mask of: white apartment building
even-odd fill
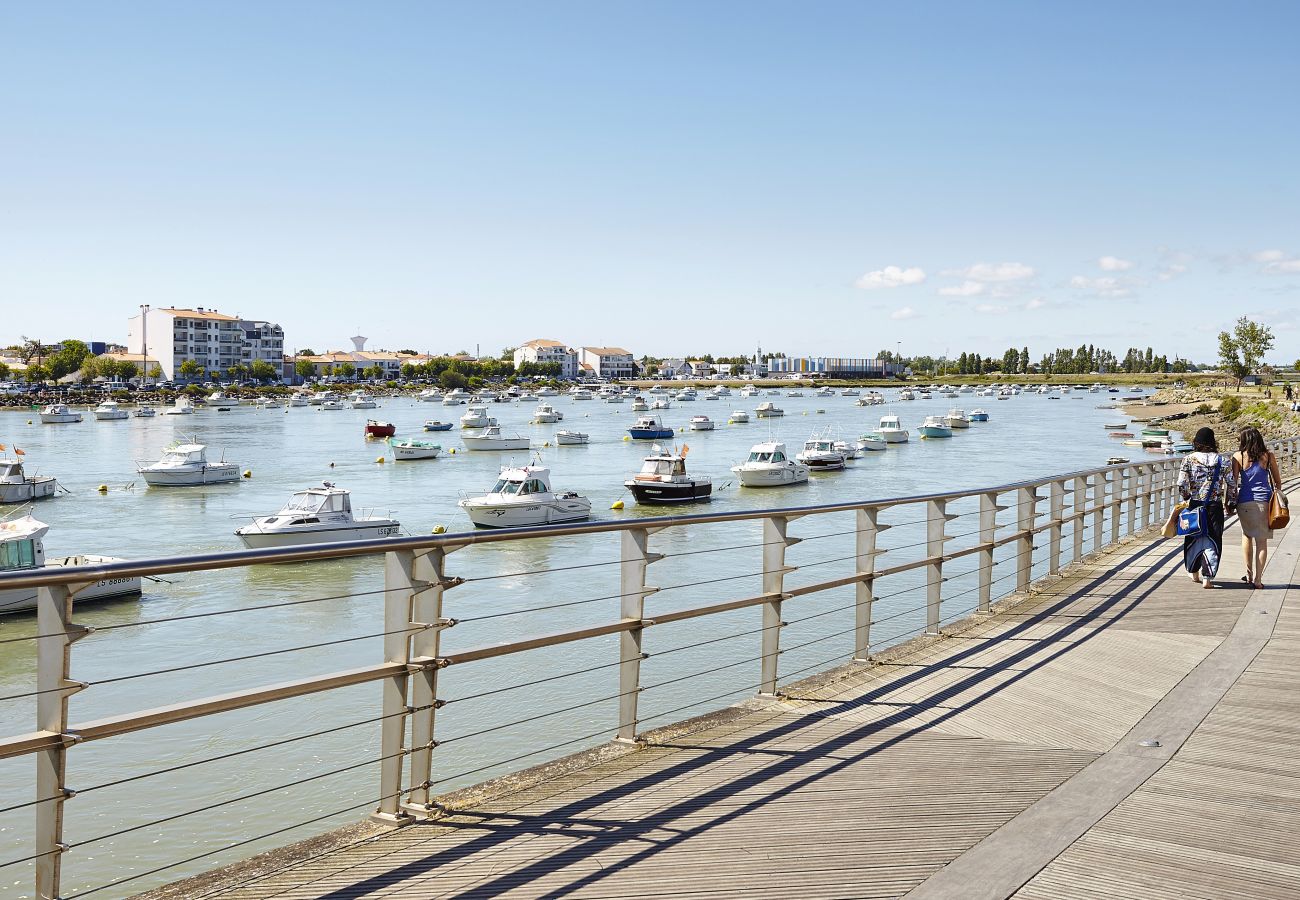
[[[224,375],[227,369],[237,364],[250,365],[253,359],[262,359],[280,368],[282,362],[284,337],[280,326],[269,323],[248,321],[210,309],[162,308],[149,307],[142,313],[129,318],[127,344],[129,352],[157,360],[166,380],[180,379],[180,367],[189,359],[203,367],[204,374],[215,371]]]
[[[578,352],[568,347],[562,342],[546,339],[535,339],[520,345],[514,352],[514,364],[517,370],[523,363],[544,364],[557,364],[561,366],[560,377],[569,380],[576,379],[578,371]]]
[[[584,347],[579,350],[579,363],[589,367],[593,375],[602,379],[634,377],[637,373],[637,366],[632,353],[620,347]]]

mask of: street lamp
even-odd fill
[[[147,339],[147,314],[150,309],[150,304],[140,304],[141,316],[141,333],[142,337],[141,358],[141,374],[140,385],[142,389],[147,385],[148,370]]]

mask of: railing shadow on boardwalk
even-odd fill
[[[653,746],[704,752],[646,776],[592,794],[538,816],[456,809],[454,817],[479,817],[471,823],[443,819],[415,827],[488,832],[342,888],[327,891],[322,896],[330,898],[360,897],[420,875],[436,877],[436,871],[525,834],[547,834],[562,828],[565,838],[583,840],[578,846],[536,860],[465,889],[467,893],[490,895],[546,875],[553,875],[605,847],[634,842],[647,845],[627,857],[603,865],[539,896],[557,897],[601,881],[694,836],[728,822],[937,727],[1031,675],[1119,622],[1180,571],[1168,565],[1181,554],[1181,548],[1164,550],[1160,544],[1147,544],[1005,631],[892,679],[855,697],[843,700],[812,700],[823,704],[771,729],[721,747],[666,741]],[[870,706],[884,696],[972,658],[998,644],[1018,640],[1026,643],[1004,659],[971,670],[969,675],[887,715],[798,750],[773,752],[760,745],[796,734],[832,716]],[[765,766],[636,820],[583,817],[585,813],[672,779],[685,778],[734,754],[765,753],[777,757]],[[673,831],[670,826],[674,819],[797,771],[810,762],[833,758],[834,762],[697,825]],[[1116,570],[1141,562],[1146,571],[1042,638],[1026,638],[1033,628],[1048,622],[1084,596],[1113,580]],[[875,734],[901,727],[865,749],[845,757],[833,756]],[[947,702],[980,687],[983,691],[951,707]],[[922,722],[912,721],[928,713],[938,713]],[[575,825],[591,829],[590,833],[572,830]]]

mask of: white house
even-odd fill
[[[147,307],[142,313],[128,319],[127,347],[130,353],[143,355],[157,360],[165,378],[171,380],[178,378],[181,365],[189,359],[201,365],[204,373],[215,371],[223,373],[230,367],[244,362],[244,347],[245,335],[240,318],[204,308],[189,309]]]
[[[637,366],[632,353],[620,347],[582,347],[579,351],[579,362],[588,365],[596,376],[603,379],[634,377],[637,373]]]
[[[560,364],[560,378],[568,380],[576,379],[578,372],[578,353],[561,342],[548,339],[535,339],[520,345],[514,352],[514,364],[517,370],[523,363],[542,364]]]
[[[680,377],[689,377],[692,373],[690,367],[684,359],[680,358],[673,358],[662,361],[657,368],[656,373],[660,378],[674,379]]]

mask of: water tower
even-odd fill
[[[368,338],[360,335],[349,338],[354,345],[355,352],[364,352],[365,344]]]

